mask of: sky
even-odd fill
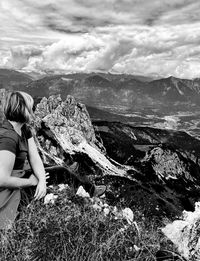
[[[44,73],[98,72],[122,73],[158,77],[167,77],[171,76],[190,79],[200,77],[200,1],[192,0],[87,0],[0,0],[0,67],[18,70]]]

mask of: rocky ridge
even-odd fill
[[[80,170],[85,172],[98,182],[108,183],[109,191],[108,196],[109,200],[114,202],[121,201],[126,201],[127,207],[140,206],[144,206],[147,213],[152,213],[156,216],[163,215],[179,215],[184,209],[189,210],[194,210],[194,203],[200,195],[199,190],[199,162],[198,155],[200,147],[200,142],[194,138],[183,132],[179,132],[141,127],[132,127],[128,125],[117,123],[101,122],[97,122],[92,125],[89,115],[84,105],[78,103],[70,96],[64,101],[58,96],[54,96],[47,98],[43,98],[36,108],[36,116],[35,127],[40,149],[46,164],[70,164],[77,160],[80,166]]]
[[[34,129],[35,129],[39,147],[46,164],[53,163],[52,160],[56,163],[63,164],[69,164],[74,160],[80,161],[80,165],[86,164],[90,167],[98,168],[98,170],[101,174],[108,173],[112,175],[126,176],[126,167],[119,165],[121,164],[111,162],[105,155],[105,149],[102,143],[97,140],[89,115],[84,105],[76,102],[73,97],[67,96],[67,100],[62,101],[59,95],[57,96],[52,96],[48,98],[43,98],[37,106],[35,113]]]

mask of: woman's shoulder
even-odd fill
[[[0,126],[0,137],[1,139],[5,137],[6,138],[11,138],[17,141],[18,139],[18,135],[14,130],[13,126],[6,120],[4,120]]]
[[[0,151],[5,150],[9,151],[15,154],[16,154],[19,143],[19,139],[18,135],[15,131],[11,129],[7,129],[2,127],[0,127]]]
[[[0,139],[4,138],[8,138],[12,139],[17,142],[18,140],[18,135],[15,131],[10,129],[6,129],[2,127],[0,127]]]

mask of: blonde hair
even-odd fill
[[[7,120],[23,123],[27,123],[30,122],[33,115],[33,110],[34,101],[32,97],[32,96],[25,92],[20,91],[17,91],[13,92],[9,92],[7,95],[4,105],[4,113]]]

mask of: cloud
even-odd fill
[[[100,51],[103,46],[103,42],[95,37],[87,36],[82,37],[82,36],[71,35],[73,36],[64,37],[66,38],[61,40],[60,41],[47,46],[43,50],[41,56],[33,59],[29,59],[29,64],[27,64],[26,69],[38,70],[43,71],[41,70],[65,71],[72,72],[79,71],[83,71],[87,69],[86,67],[90,60],[94,58],[95,54]]]
[[[91,71],[95,70],[108,71],[117,63],[120,58],[125,56],[131,52],[133,47],[131,41],[124,40],[122,39],[117,40],[113,39],[111,40],[110,40],[108,45],[101,49],[101,51],[97,53],[93,59],[89,61],[89,62],[86,67],[87,70]]]
[[[199,61],[200,50],[199,46],[200,32],[200,20],[198,12],[200,3],[194,0],[176,0],[170,1],[150,0],[95,0],[86,0],[45,0],[41,1],[37,0],[1,0],[0,5],[0,54],[0,66],[9,68],[38,71],[70,72],[81,71],[93,71],[98,70],[122,73],[166,76],[170,75],[191,78],[200,76]]]
[[[3,52],[5,53],[0,55],[4,57],[3,61],[2,59],[2,64],[6,67],[11,68],[20,69],[26,66],[29,62],[29,58],[34,57],[40,56],[42,53],[42,48],[34,46],[28,45],[25,46],[23,45],[21,46],[12,47],[9,52]]]

